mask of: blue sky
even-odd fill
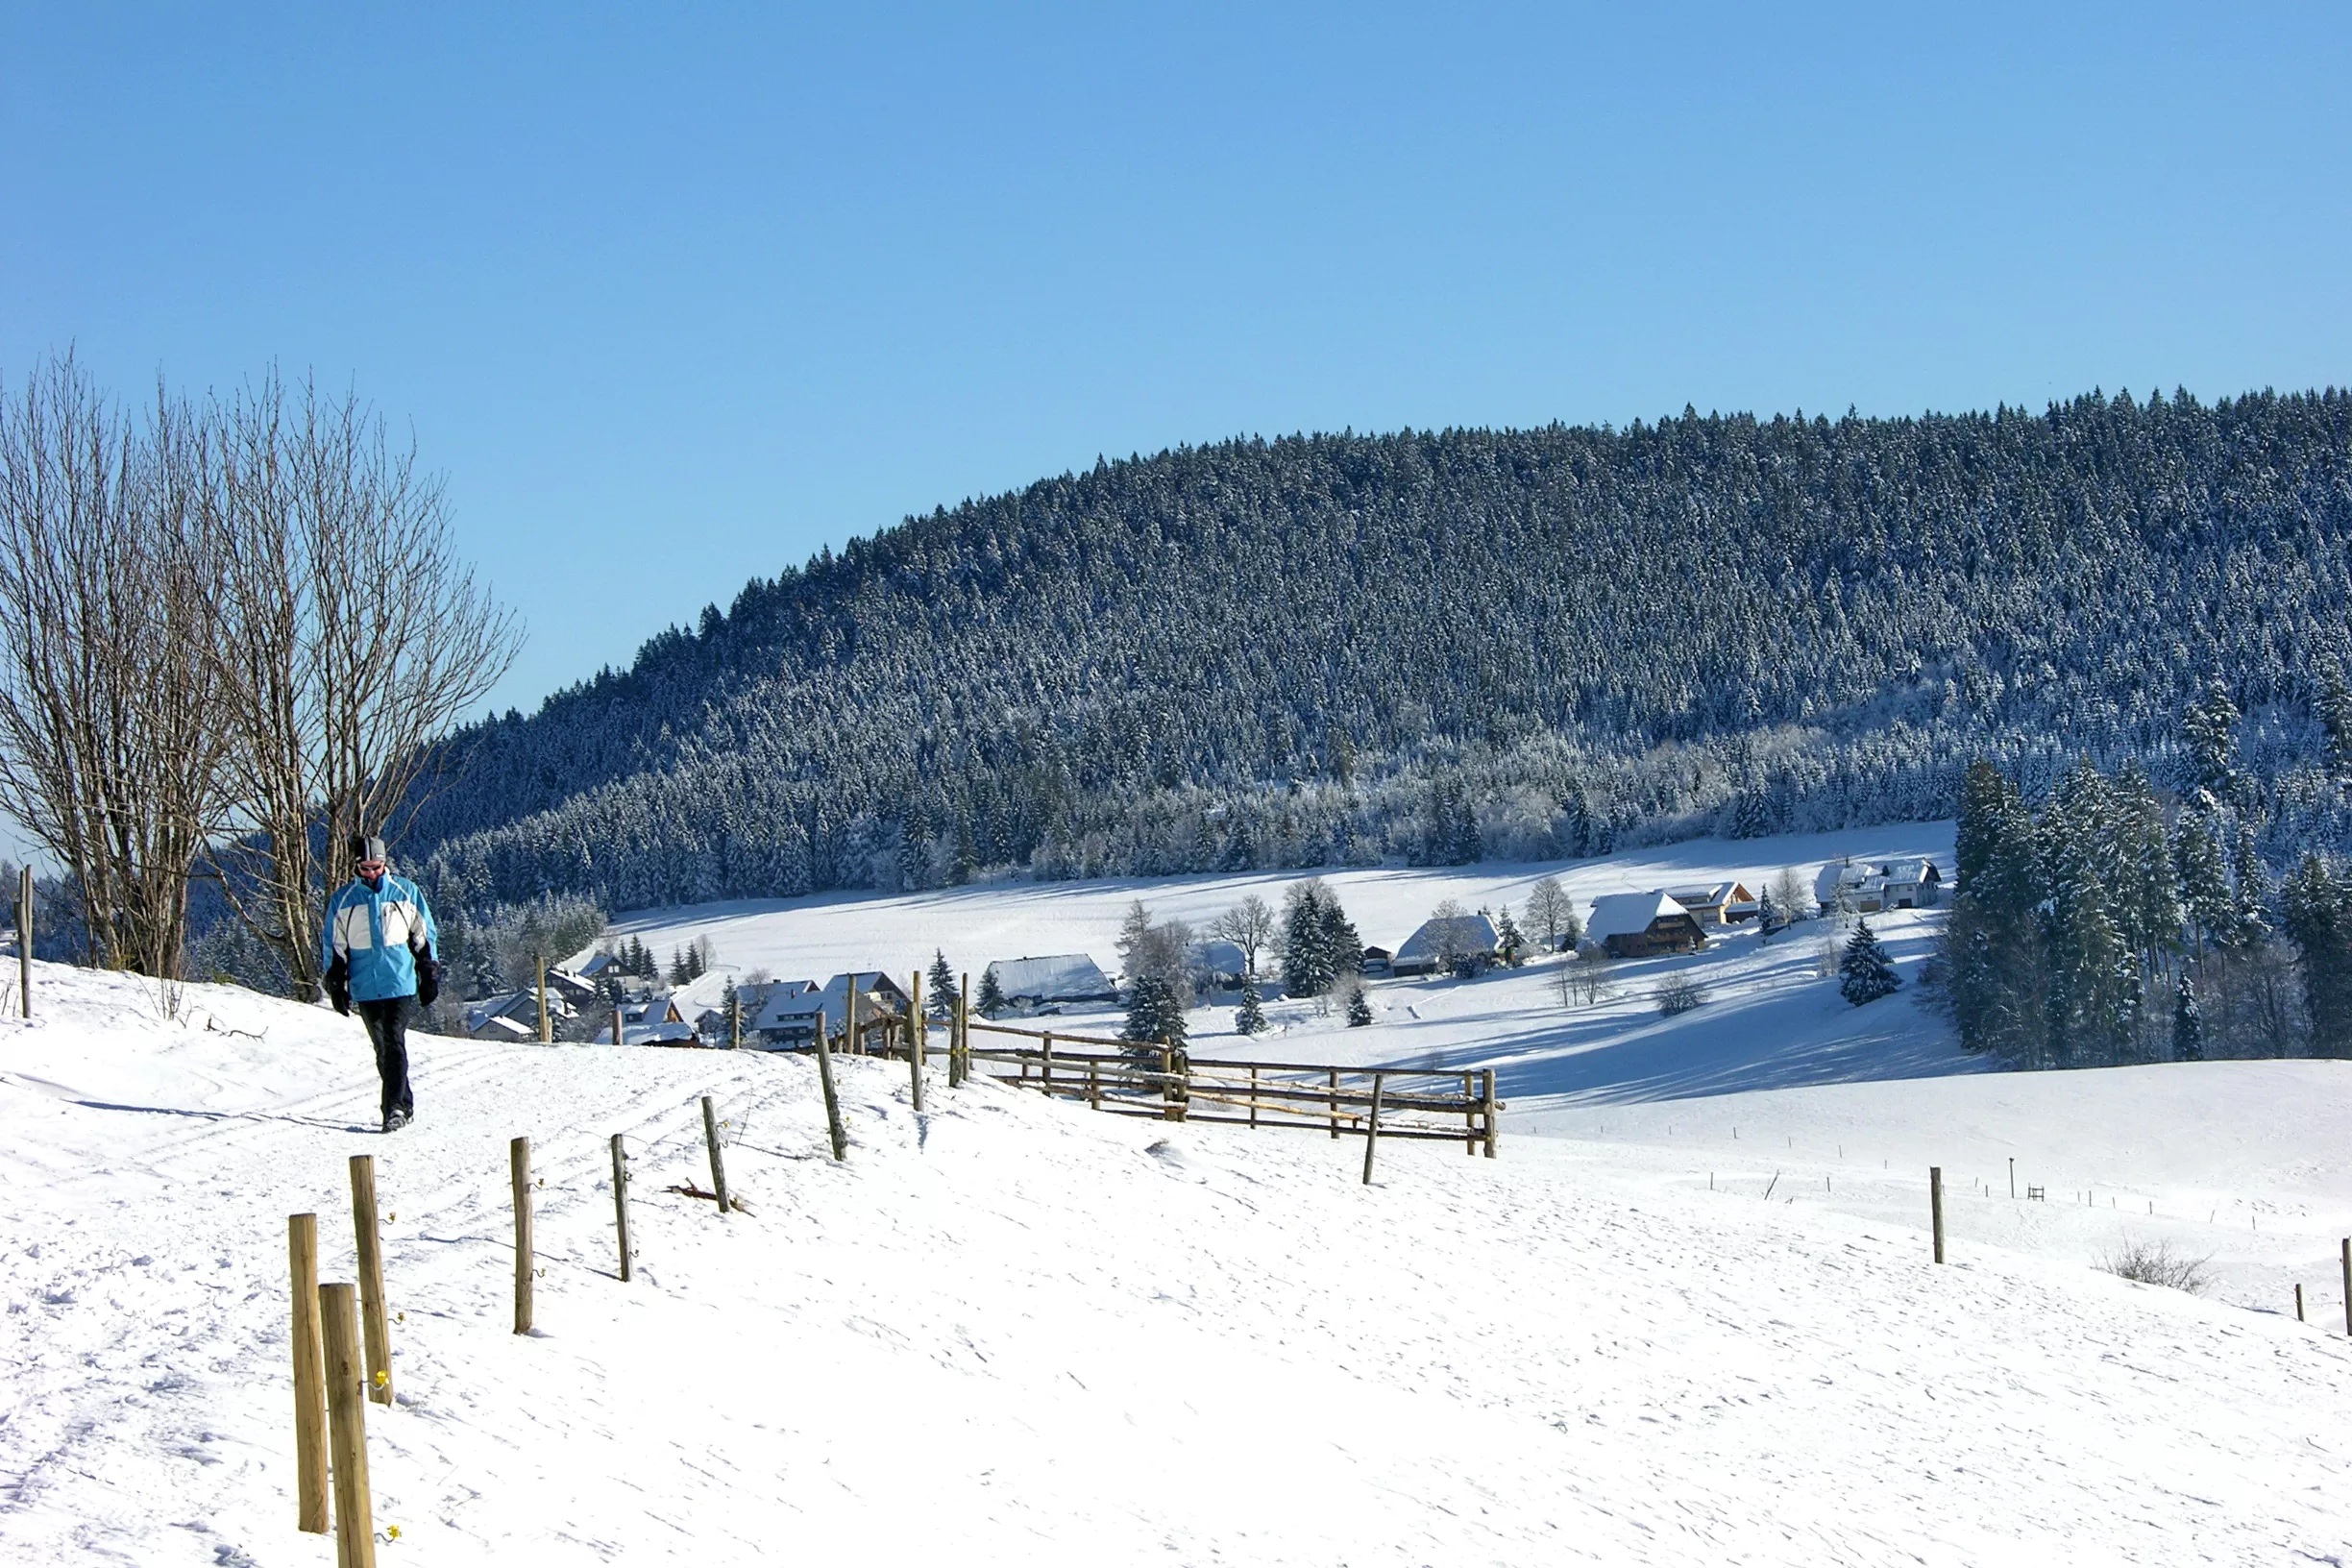
[[[497,701],[527,708],[745,582],[915,512],[1121,454],[1247,432],[1612,421],[1717,407],[1901,413],[2179,383],[2201,395],[2344,382],[2352,357],[2351,7],[1384,8],[1322,9],[778,8],[220,8],[11,7],[0,25],[0,377],[70,344],[113,387],[232,385],[272,360],[368,395],[448,478],[465,545],[529,625],[530,646]]]

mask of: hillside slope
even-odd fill
[[[1949,815],[1960,767],[1981,754],[2038,772],[2079,751],[2168,758],[2181,707],[2199,681],[2223,674],[2254,720],[2247,747],[2277,819],[2302,836],[2343,837],[2336,796],[2292,784],[2315,742],[2306,703],[2325,661],[2349,656],[2341,619],[2352,582],[2352,397],[2332,393],[2221,402],[2088,397],[2048,409],[1891,420],[1687,416],[1651,426],[1246,440],[1133,459],[933,513],[744,589],[730,608],[648,645],[635,663],[463,737],[468,771],[428,803],[409,849],[440,845],[447,894],[478,904],[561,889],[595,893],[611,907],[954,882],[973,866],[1014,865],[1045,876],[1574,855],[1720,826],[1752,834]]]
[[[2340,1335],[1991,1246],[1964,1213],[1951,1267],[1932,1268],[1917,1225],[1717,1190],[1605,1144],[1511,1137],[1493,1163],[1433,1146],[1384,1151],[1378,1183],[1360,1186],[1356,1143],[1110,1118],[977,1083],[912,1115],[900,1065],[845,1062],[854,1147],[845,1166],[823,1159],[809,1063],[749,1054],[419,1042],[419,1125],[389,1139],[355,1128],[373,1094],[356,1026],[321,1012],[200,987],[182,1023],[159,1023],[135,982],[43,968],[44,1020],[0,1024],[0,1165],[12,1213],[0,1256],[11,1311],[0,1322],[0,1557],[18,1563],[313,1564],[329,1548],[291,1528],[282,1216],[318,1209],[328,1278],[350,1277],[342,1156],[374,1152],[384,1200],[399,1406],[371,1412],[371,1461],[384,1562],[850,1559],[872,1562],[1638,1563],[2334,1561],[2352,1530],[2345,1493],[2352,1360]],[[541,1173],[539,1335],[509,1334],[505,1139],[530,1134]],[[691,1108],[716,1093],[734,1135],[729,1172],[754,1212],[728,1218],[666,1188],[702,1175]],[[613,1278],[605,1137],[632,1139],[642,1277]],[[2188,1066],[2211,1122],[2262,1112],[2275,1063]],[[2334,1156],[2290,1129],[2264,1154],[2270,1173]],[[2149,1128],[2152,1144],[2198,1139],[2196,1125]]]

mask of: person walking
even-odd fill
[[[389,873],[385,845],[381,838],[355,836],[350,841],[358,874],[328,903],[323,935],[327,990],[337,1014],[348,1017],[355,1003],[376,1053],[381,1086],[382,1131],[388,1134],[409,1123],[414,1111],[407,1072],[406,1029],[417,1009],[430,1006],[438,993],[437,932],[425,897],[414,883]]]

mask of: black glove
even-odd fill
[[[420,955],[416,960],[417,977],[416,996],[420,1007],[430,1007],[437,998],[440,981],[440,967],[430,955]]]
[[[348,1017],[352,1008],[349,982],[349,964],[346,956],[338,954],[331,962],[324,979],[325,987],[331,1004],[338,1014]]]

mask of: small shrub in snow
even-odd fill
[[[2211,1257],[2193,1258],[2174,1250],[2168,1241],[2126,1241],[2119,1250],[2101,1259],[2099,1267],[2123,1279],[2202,1294],[2211,1286]]]
[[[1695,979],[1686,975],[1676,975],[1661,981],[1653,994],[1657,1012],[1662,1016],[1673,1017],[1692,1011],[1704,1004],[1708,999],[1705,988]]]

